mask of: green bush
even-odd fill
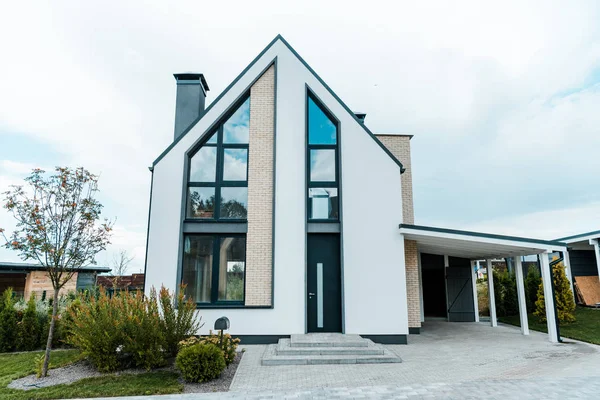
[[[576,306],[573,298],[573,294],[567,276],[566,278],[565,268],[562,262],[556,264],[552,267],[552,271],[554,287],[554,295],[558,320],[563,323],[567,323],[574,322],[576,319],[574,314]],[[540,283],[537,294],[536,307],[534,314],[539,317],[542,322],[546,321],[545,299],[544,294],[543,283]]]
[[[223,334],[222,342],[220,334],[213,334],[211,330],[209,336],[201,338],[201,343],[208,344],[212,344],[218,347],[222,350],[225,362],[228,367],[234,360],[236,355],[236,350],[240,341],[240,338],[232,338],[230,334]]]
[[[149,296],[144,296],[142,292],[134,292],[123,291],[110,296],[102,287],[97,294],[80,294],[80,300],[73,303],[65,317],[70,326],[68,330],[68,342],[81,350],[98,370],[108,372],[133,366],[149,370],[165,364],[167,357],[177,354],[177,342],[187,336],[195,334],[198,328],[198,323],[195,314],[195,304],[184,300],[182,295],[175,300],[168,290],[162,288],[159,301],[153,288]],[[175,351],[171,350],[172,342],[181,337],[175,344]],[[177,310],[172,306],[177,303]]]
[[[16,346],[17,332],[17,313],[14,307],[15,303],[13,297],[13,292],[12,288],[8,288],[4,292],[0,301],[1,305],[0,318],[0,352],[7,352],[14,351]]]
[[[541,283],[541,278],[538,269],[530,267],[526,276],[524,286],[525,284],[525,292],[526,302],[528,313],[536,309],[537,293],[539,287]]]
[[[120,293],[116,298],[121,300],[123,304],[125,320],[123,324],[123,331],[124,339],[122,353],[131,355],[133,365],[148,370],[165,364],[165,336],[160,326],[161,322],[156,296],[156,292],[153,288],[149,297],[144,297],[139,291],[133,295],[126,293]]]
[[[226,365],[222,351],[216,346],[212,344],[198,344],[182,348],[177,355],[176,360],[176,367],[180,370],[185,381],[190,382],[205,382],[219,377]]]
[[[196,318],[196,303],[190,298],[185,300],[185,286],[181,286],[178,294],[174,297],[165,287],[161,288],[159,295],[159,301],[161,308],[162,319],[161,324],[165,339],[165,348],[169,357],[175,357],[178,350],[178,344],[187,337],[194,334],[202,327],[201,318]]]
[[[21,320],[18,325],[17,349],[21,351],[31,351],[40,348],[40,327],[36,309],[36,299],[33,293],[27,303],[27,307],[24,312]]]

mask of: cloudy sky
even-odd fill
[[[401,132],[415,135],[412,141],[416,222],[422,224],[547,238],[600,229],[600,12],[598,2],[503,1],[494,6],[477,2],[394,2],[394,8],[374,0],[357,2],[304,1],[298,8],[281,1],[205,2],[52,2],[52,8],[42,2],[4,2],[0,16],[0,192],[19,182],[34,167],[50,168],[56,165],[82,165],[101,176],[100,185],[106,216],[118,218],[111,249],[97,258],[100,264],[109,262],[111,253],[124,248],[135,257],[131,270],[136,271],[143,266],[150,177],[147,167],[172,140],[175,92],[174,72],[204,72],[211,90],[209,102],[280,32],[352,109],[368,113],[366,123],[374,132]],[[0,210],[0,226],[10,228],[12,223],[5,210]],[[16,254],[1,249],[0,260],[18,260]]]

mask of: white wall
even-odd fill
[[[397,229],[401,219],[401,193],[399,168],[281,42],[276,42],[248,72],[155,167],[148,254],[146,290],[163,285],[174,290],[177,284],[178,252],[181,215],[183,172],[185,153],[251,82],[277,56],[276,169],[274,309],[216,309],[199,311],[205,323],[204,332],[211,328],[217,318],[225,315],[231,320],[231,334],[288,334],[305,332],[306,191],[305,186],[305,83],[309,86],[341,122],[342,168],[343,257],[345,302],[345,328],[347,333],[380,334],[408,334],[403,240]],[[365,204],[372,205],[376,201],[376,207],[364,208]]]

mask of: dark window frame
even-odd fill
[[[316,95],[307,87],[305,106],[305,123],[306,127],[305,131],[306,149],[306,190],[305,188],[306,201],[307,221],[310,223],[340,223],[340,217],[341,192],[340,187],[340,153],[339,149],[340,143],[340,125],[339,121]],[[315,104],[336,127],[336,144],[310,144],[309,137],[310,137],[309,126],[309,103],[311,99]],[[337,188],[338,208],[336,218],[311,218],[312,208],[312,202],[308,192],[313,188]],[[335,150],[335,181],[312,181],[310,176],[311,172],[311,150]]]
[[[186,178],[187,182],[186,193],[184,222],[190,222],[199,223],[206,222],[210,223],[219,222],[233,223],[238,222],[243,223],[247,223],[247,218],[221,218],[221,192],[222,188],[248,188],[248,177],[250,157],[249,147],[249,143],[223,143],[223,129],[225,124],[229,119],[239,108],[243,104],[250,99],[250,93],[247,93],[236,102],[228,113],[224,115],[206,137],[189,153],[187,161],[188,165]],[[216,148],[216,174],[214,182],[197,182],[191,181],[191,165],[192,159],[203,147],[212,147]],[[190,199],[189,190],[196,187],[203,187],[214,188],[215,193],[213,218],[196,218],[188,216],[189,204]],[[223,179],[224,171],[224,155],[226,149],[245,149],[247,154],[246,161],[246,180],[239,180],[235,181]],[[215,135],[217,135],[217,143],[207,143]]]
[[[211,302],[200,302],[196,301],[196,308],[233,307],[241,307],[245,306],[246,288],[247,238],[247,234],[223,233],[200,233],[184,234],[184,242],[189,237],[208,237],[213,239],[211,274],[211,285],[210,292]],[[218,300],[219,292],[220,247],[222,238],[244,238],[244,262],[243,285],[244,287],[242,300]],[[185,265],[185,253],[184,251],[183,259],[182,272],[180,284],[186,284],[183,281],[183,269]]]

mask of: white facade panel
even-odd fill
[[[231,320],[230,333],[241,335],[293,334],[306,332],[306,136],[306,88],[307,84],[340,121],[342,171],[341,178],[341,192],[343,228],[342,239],[343,307],[345,332],[367,334],[408,334],[408,324],[403,237],[398,232],[398,224],[402,222],[402,202],[400,169],[282,42],[278,40],[248,71],[234,86],[154,168],[154,176],[148,247],[146,290],[163,285],[172,290],[177,287],[179,242],[180,238],[185,154],[267,66],[277,57],[275,179],[274,307],[270,309],[199,309],[204,325],[201,334],[212,328],[217,317],[226,316]]]

